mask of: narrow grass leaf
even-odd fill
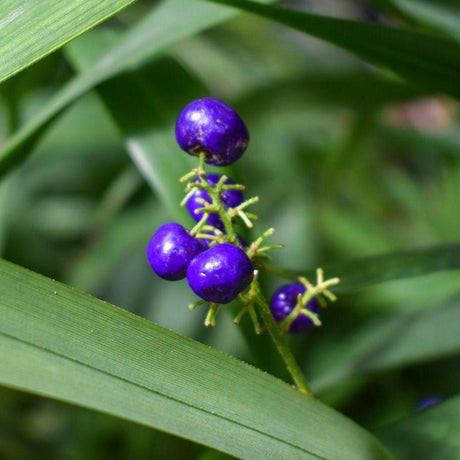
[[[460,300],[457,298],[439,308],[432,309],[401,316],[385,316],[371,320],[347,337],[341,337],[339,342],[318,351],[314,357],[315,362],[312,371],[315,376],[313,386],[318,391],[327,389],[344,381],[345,379],[388,370],[460,354]]]
[[[419,459],[434,460],[440,459],[447,460],[458,460],[460,450],[460,432],[458,428],[460,424],[460,396],[456,395],[435,406],[416,413],[402,420],[393,423],[379,429],[376,433],[390,449],[398,459],[405,460]]]
[[[167,0],[154,7],[150,13],[140,22],[131,28],[101,57],[89,68],[71,80],[49,100],[47,104],[27,123],[22,127],[9,139],[0,152],[0,176],[4,174],[27,158],[44,132],[49,126],[67,107],[84,94],[99,84],[127,70],[132,69],[154,58],[166,48],[176,42],[210,27],[214,26],[236,15],[236,12],[214,5],[188,0]]]
[[[339,107],[343,106],[366,111],[377,109],[387,104],[403,102],[426,95],[426,91],[424,91],[396,80],[375,73],[359,71],[340,71],[342,72],[315,73],[264,86],[241,97],[237,104],[239,108],[250,109],[256,113],[264,113],[264,111],[276,108],[282,105],[286,106],[286,100],[293,107],[316,104],[321,107]]]
[[[148,321],[54,281],[0,259],[0,351],[1,363],[0,382],[4,385],[67,401],[185,437],[242,458],[273,458],[370,459],[374,460],[391,458],[385,450],[372,436],[349,420],[313,398],[305,397],[286,384],[248,365],[199,343],[166,330]]]
[[[0,10],[0,82],[11,76],[62,46],[66,43],[119,11],[134,2],[136,0],[112,0],[108,1],[92,0],[67,0],[63,2],[59,0],[34,1],[2,0]]]
[[[172,216],[183,224],[191,223],[185,212],[178,206],[184,195],[184,185],[177,181],[196,164],[196,160],[180,150],[175,141],[174,127],[176,119],[182,108],[190,101],[207,94],[201,84],[172,59],[162,58],[139,69],[124,73],[98,86],[97,91],[123,136],[126,148],[136,166],[157,195],[158,194]],[[91,61],[88,57],[88,50],[98,50],[101,55],[113,39],[113,35],[94,31],[72,44],[67,51],[67,55],[75,67],[82,72],[91,66]]]
[[[355,54],[359,57],[376,65],[392,71],[408,80],[419,84],[434,91],[439,91],[447,93],[456,97],[460,97],[460,89],[457,83],[460,78],[460,44],[454,41],[433,35],[408,30],[322,16],[295,11],[280,7],[267,5],[247,0],[207,0],[216,3],[230,6],[250,12],[329,42]]]
[[[345,262],[328,265],[323,267],[328,277],[338,276],[342,282],[334,290],[341,292],[351,291],[388,281],[419,276],[445,270],[460,270],[460,243],[452,243],[423,249],[386,254],[379,256],[362,258]],[[287,279],[296,280],[298,275],[303,275],[314,278],[314,270],[284,270],[266,265],[267,270]]]
[[[371,0],[375,5],[400,16],[404,19],[428,28],[442,32],[458,40],[460,39],[460,3],[450,0]]]

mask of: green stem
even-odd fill
[[[310,396],[312,395],[306,380],[287,343],[286,338],[272,316],[268,305],[265,299],[261,293],[257,279],[255,278],[251,287],[257,305],[261,316],[276,347],[282,358],[295,384],[301,393]]]
[[[233,242],[236,241],[236,235],[233,228],[233,224],[227,212],[224,208],[221,198],[220,193],[220,189],[216,187],[209,186],[207,191],[211,198],[213,204],[216,208],[218,212],[220,218],[224,226],[226,235],[228,236],[228,240]]]
[[[214,187],[208,184],[205,174],[205,162],[206,156],[204,152],[199,153],[199,160],[198,173],[201,178],[201,183],[203,187],[207,192],[211,198],[212,204],[216,209],[223,224],[229,241],[236,242],[236,235],[234,231],[232,222],[227,212],[224,208],[220,194],[222,190],[221,189],[222,184],[218,184],[219,186]]]

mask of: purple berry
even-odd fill
[[[433,406],[434,406],[442,402],[444,398],[442,398],[436,395],[432,395],[426,397],[417,404],[417,409],[421,411]]]
[[[246,149],[249,139],[247,128],[237,113],[230,107],[217,99],[209,98],[203,98],[192,101],[182,111],[176,123],[176,138],[179,145],[182,149],[192,155],[197,156],[202,152],[206,152],[206,163],[217,166],[224,166],[229,165],[239,159]]]
[[[278,323],[288,316],[295,307],[297,303],[297,296],[300,294],[304,294],[306,289],[305,286],[299,283],[285,285],[279,288],[272,297],[270,306],[273,316]],[[290,333],[294,333],[306,331],[313,327],[313,323],[311,319],[306,316],[301,314],[291,323],[289,330]],[[315,313],[319,313],[320,307],[317,299],[313,298],[307,303],[306,308]]]
[[[151,239],[147,247],[147,258],[154,272],[159,276],[167,280],[178,280],[185,277],[187,268],[191,260],[204,249],[201,243],[190,235],[179,223],[168,223],[159,227]]]
[[[208,193],[204,190],[198,189],[188,200],[186,204],[187,209],[194,220],[198,222],[201,218],[203,214],[202,212],[197,212],[197,209],[203,208],[203,204],[199,201],[202,199],[211,204],[212,200]],[[242,203],[244,199],[243,193],[239,190],[224,190],[221,195],[222,202],[225,207],[235,207]],[[223,229],[223,225],[220,218],[216,212],[209,215],[207,222],[208,224],[220,229]],[[210,174],[212,173],[206,175],[207,180],[210,185],[216,185],[222,176],[218,174]],[[225,182],[225,184],[233,184],[236,182],[229,178]],[[199,179],[195,179],[196,183]]]
[[[229,243],[222,243],[214,246],[196,256],[190,263],[187,269],[187,280],[191,288],[198,296],[207,301],[224,304],[230,302],[241,292],[249,286],[253,278],[253,267],[251,262],[243,250],[236,246]]]

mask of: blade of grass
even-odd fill
[[[460,432],[456,427],[460,426],[460,396],[456,395],[435,406],[383,427],[376,431],[377,435],[388,446],[398,459],[405,460],[411,460],[416,458],[430,459],[457,460],[460,449]]]
[[[381,107],[386,104],[404,102],[427,94],[419,89],[381,75],[359,71],[341,72],[311,74],[269,85],[264,86],[241,97],[237,104],[239,108],[247,109],[251,108],[254,113],[263,113],[268,110],[274,110],[289,101],[290,106],[319,104],[317,106],[344,106],[367,111]]]
[[[62,46],[66,43],[134,2],[136,0],[113,0],[102,2],[98,0],[68,0],[64,3],[60,0],[51,0],[34,2],[13,0],[3,0],[0,7],[0,82],[6,79]]]
[[[460,44],[454,41],[433,35],[416,32],[399,28],[393,28],[354,21],[321,16],[295,11],[280,7],[267,5],[247,0],[207,0],[215,3],[225,5],[240,9],[274,21],[329,42],[355,54],[359,57],[372,63],[390,70],[410,81],[432,90],[445,92],[456,97],[460,97],[460,90],[457,82],[460,77]]]
[[[392,280],[420,276],[443,270],[460,270],[460,243],[452,243],[423,249],[386,254],[379,256],[362,258],[346,262],[327,265],[323,266],[327,276],[338,276],[342,282],[333,290],[339,292],[347,292]],[[314,270],[285,270],[263,264],[267,271],[290,280],[296,280],[299,275],[304,275],[308,277],[314,277]]]
[[[0,152],[0,176],[4,174],[27,158],[42,135],[53,121],[71,104],[84,94],[99,84],[125,71],[135,68],[159,55],[159,53],[172,44],[205,29],[216,25],[236,15],[236,13],[218,6],[187,0],[166,0],[156,7],[140,22],[131,28],[101,57],[88,69],[70,81],[50,99],[49,103],[45,106],[26,124],[22,127],[9,139]]]
[[[382,459],[391,457],[373,437],[352,422],[313,398],[307,398],[280,381],[241,362],[192,340],[166,330],[148,321],[49,279],[0,259],[0,353],[2,364],[0,379],[2,384],[91,408],[200,442],[239,457],[252,458],[315,458]]]
[[[406,20],[444,33],[451,36],[456,39],[460,39],[460,3],[449,0],[371,0],[375,5],[399,16]]]
[[[346,379],[394,369],[459,354],[460,350],[460,299],[455,299],[445,305],[425,311],[413,313],[408,315],[385,316],[371,320],[347,337],[341,337],[338,342],[319,349],[313,357],[314,361],[311,371],[314,375],[311,386],[317,391],[323,391],[341,383]]]

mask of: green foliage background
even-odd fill
[[[7,0],[0,5],[0,203],[0,299],[0,427],[0,457],[10,459],[57,458],[61,459],[221,458],[228,454],[248,458],[389,458],[374,436],[398,459],[459,459],[460,385],[460,137],[458,104],[460,73],[460,8],[448,0],[284,1],[282,11],[268,2],[217,0],[113,1],[69,0],[66,10],[55,0],[32,3]],[[289,339],[319,401],[306,401],[279,380],[290,381],[267,337],[255,337],[248,323],[237,329],[230,321],[237,305],[221,310],[215,330],[202,327],[204,311],[185,309],[194,298],[185,282],[168,283],[153,276],[144,258],[144,246],[157,226],[169,219],[192,225],[179,203],[183,190],[176,180],[195,163],[174,144],[174,122],[183,104],[206,94],[234,105],[248,126],[252,140],[244,157],[226,171],[260,199],[258,228],[276,227],[275,240],[286,244],[273,258],[286,280],[322,265],[328,276],[340,276],[339,302],[323,312],[323,326],[307,335]],[[447,398],[442,405],[417,413],[416,403],[431,393]],[[268,297],[285,280],[269,274],[263,279]],[[87,293],[138,315],[133,316],[78,292]],[[356,421],[363,430],[325,405]]]

